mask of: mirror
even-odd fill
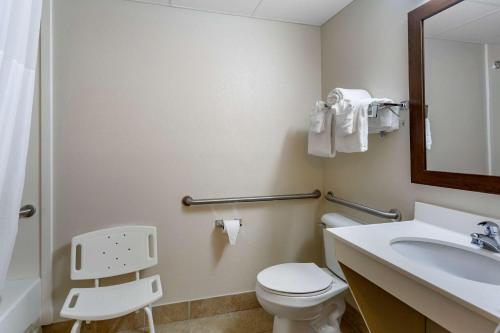
[[[427,170],[486,175],[500,176],[500,1],[485,1],[465,0],[423,21],[424,23],[424,54],[425,102],[428,114],[428,125],[426,130],[431,132],[431,138],[426,146]]]
[[[431,0],[409,14],[411,144],[412,156],[412,181],[418,183],[500,194],[500,0]]]

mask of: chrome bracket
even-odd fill
[[[215,227],[219,229],[224,230],[224,220],[216,220],[215,223]],[[240,218],[236,218],[232,220],[238,220],[241,228],[243,226],[242,223],[242,219]]]

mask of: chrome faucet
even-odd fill
[[[500,253],[500,242],[499,227],[496,223],[489,221],[485,221],[478,223],[478,226],[482,226],[486,229],[484,234],[472,233],[471,235],[472,239],[471,243],[479,246],[479,247],[493,252]]]

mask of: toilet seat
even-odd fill
[[[291,297],[306,297],[324,294],[329,291],[332,287],[334,280],[330,275],[313,263],[288,263],[270,267],[260,272],[257,276],[257,282],[263,289],[273,294]]]

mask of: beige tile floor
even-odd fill
[[[165,324],[156,325],[156,333],[265,333],[272,331],[273,318],[260,308],[247,310],[235,312],[219,315],[182,321],[178,321]],[[146,330],[125,330],[118,333],[142,333]]]
[[[179,321],[160,325],[156,325],[156,333],[272,333],[273,318],[262,309],[258,308],[249,310],[234,312],[210,317],[200,318],[183,321]],[[359,333],[344,322],[342,328],[342,333]],[[144,329],[137,330],[127,330],[119,331],[119,333],[143,333],[148,331]]]

